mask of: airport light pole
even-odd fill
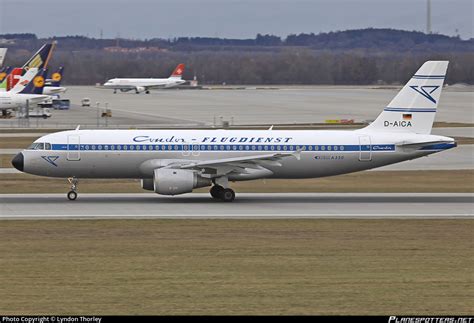
[[[98,102],[96,102],[97,116],[97,128],[99,128],[99,122],[100,124],[99,117],[100,107],[100,103]]]
[[[105,105],[105,126],[107,129],[108,125],[108,102],[106,102]]]

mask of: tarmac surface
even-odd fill
[[[390,218],[441,218],[474,217],[474,193],[469,193],[274,193],[238,193],[235,202],[227,203],[214,200],[208,194],[200,193],[189,194],[172,197],[150,193],[142,194],[80,194],[75,202],[67,200],[66,194],[0,194],[0,219],[51,218],[61,219],[80,218],[239,218]]]
[[[181,127],[211,126],[226,121],[236,125],[269,124],[318,123],[330,119],[352,119],[356,122],[363,122],[367,120],[374,120],[398,92],[399,88],[378,88],[366,86],[294,86],[264,87],[218,88],[203,90],[156,90],[149,94],[129,92],[113,94],[113,90],[90,86],[68,86],[68,90],[61,98],[70,98],[72,106],[70,110],[54,110],[52,117],[46,120],[36,118],[29,121],[30,127],[74,127],[79,124],[85,127],[106,127],[128,127],[141,126],[168,127],[172,126]],[[453,89],[448,87],[443,92],[435,121],[474,123],[473,107],[474,93],[471,86],[464,89]],[[0,120],[0,127],[14,127],[20,125],[21,119]],[[81,100],[86,97],[91,98],[92,107],[80,107]],[[106,106],[112,111],[112,118],[100,117]],[[96,106],[97,102],[100,106],[99,112]]]

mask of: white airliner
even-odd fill
[[[108,80],[103,86],[107,88],[114,89],[114,93],[118,91],[126,92],[134,89],[137,94],[143,92],[149,94],[150,89],[170,88],[187,82],[181,78],[184,71],[185,65],[180,63],[174,70],[169,78],[116,78]]]
[[[448,61],[429,61],[424,64],[383,111],[374,122],[365,128],[351,131],[327,130],[286,130],[282,131],[270,130],[78,130],[59,132],[41,137],[28,148],[14,157],[11,164],[20,171],[41,176],[69,178],[72,187],[67,196],[71,200],[77,199],[77,178],[132,178],[141,179],[143,188],[163,195],[175,195],[190,192],[194,189],[213,185],[210,191],[212,197],[225,201],[234,201],[235,193],[229,186],[229,182],[265,178],[314,178],[348,173],[365,170],[425,156],[456,147],[456,142],[452,138],[430,134],[448,65]]]
[[[14,87],[9,91],[4,91],[0,92],[0,110],[15,109],[21,107],[26,106],[27,102],[32,106],[33,105],[42,102],[50,96],[41,94],[44,86],[44,69],[30,68],[20,79]]]

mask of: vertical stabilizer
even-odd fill
[[[174,70],[170,77],[171,78],[177,78],[181,79],[184,72],[185,65],[183,64],[179,64]]]
[[[63,75],[64,67],[59,67],[59,69],[51,75],[51,79],[48,81],[51,83],[47,84],[54,87],[60,87]]]
[[[378,117],[375,121],[363,130],[393,132],[410,132],[422,134],[430,134],[434,120],[442,89],[449,61],[427,61],[421,67],[389,104]]]
[[[19,93],[23,91],[38,73],[38,69],[36,68],[31,68],[22,76],[21,76],[19,80],[16,84],[9,92],[14,93]]]

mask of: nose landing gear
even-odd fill
[[[77,199],[77,191],[78,179],[74,177],[70,178],[68,178],[68,181],[71,185],[71,189],[67,194],[67,198],[72,201],[73,201]]]

